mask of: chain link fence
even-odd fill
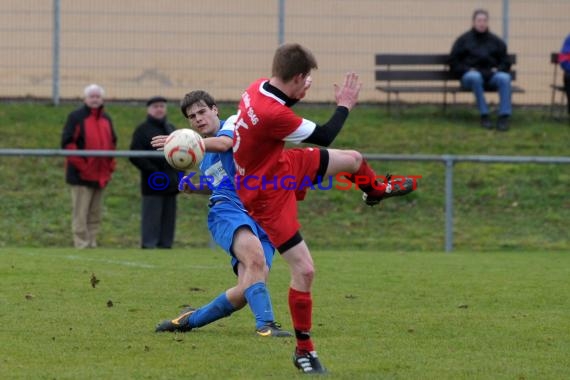
[[[548,55],[560,49],[563,39],[569,32],[570,0],[310,0],[216,0],[209,2],[175,0],[161,1],[139,0],[100,0],[96,2],[64,0],[3,0],[0,5],[0,98],[78,98],[86,85],[93,82],[105,87],[109,99],[142,99],[158,94],[177,100],[188,90],[205,89],[221,100],[236,101],[245,87],[257,77],[270,75],[271,56],[280,42],[300,42],[313,50],[321,68],[314,74],[314,85],[307,101],[332,101],[332,83],[340,81],[345,71],[356,71],[361,75],[364,85],[361,100],[373,102],[385,101],[385,97],[374,89],[374,54],[379,53],[448,53],[456,37],[470,28],[472,10],[482,7],[489,10],[491,31],[508,40],[509,52],[518,54],[517,81],[527,92],[514,98],[517,104],[545,104],[549,102],[553,68]],[[440,96],[434,94],[405,97],[411,101],[440,102]],[[472,101],[469,94],[463,94],[458,100]]]

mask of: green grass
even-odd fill
[[[315,251],[317,276],[314,288],[314,336],[321,358],[335,379],[566,379],[570,365],[570,332],[568,296],[570,292],[570,256],[561,252],[508,252],[406,253],[358,251]],[[4,379],[154,379],[194,378],[199,379],[289,379],[297,376],[289,357],[295,344],[292,339],[266,339],[255,336],[253,318],[247,309],[201,329],[184,334],[155,334],[152,329],[159,320],[175,315],[183,304],[202,305],[234,283],[227,258],[221,251],[186,249],[153,252],[134,249],[107,249],[85,250],[37,248],[4,249],[0,250],[0,322],[1,326],[0,371]],[[286,303],[288,272],[283,260],[276,258],[270,281],[270,288],[277,317],[287,329],[291,329]],[[94,289],[89,281],[93,273],[100,281]]]
[[[482,164],[460,163],[455,166],[454,186],[455,198],[455,247],[460,250],[490,251],[495,250],[570,250],[567,225],[570,218],[570,169],[569,165],[503,164]],[[564,156],[569,154],[570,129],[566,124],[548,120],[540,110],[516,109],[511,130],[506,133],[488,132],[478,127],[478,118],[473,108],[454,108],[444,115],[439,107],[421,106],[407,109],[399,116],[388,116],[383,106],[362,106],[355,108],[333,147],[357,149],[367,153],[482,154]],[[442,163],[402,162],[372,162],[373,167],[380,173],[423,175],[417,192],[407,197],[386,201],[381,207],[370,208],[363,206],[358,191],[314,191],[299,206],[303,233],[312,248],[330,248],[399,251],[441,250],[444,239],[444,169]],[[70,193],[64,183],[63,158],[24,158],[0,156],[0,216],[0,246],[70,246]],[[0,104],[1,148],[58,148],[62,126],[68,113],[77,104],[68,104],[55,108],[41,103]],[[104,217],[99,242],[104,247],[137,247],[139,243],[140,201],[138,172],[125,158],[118,159],[118,168],[106,192]],[[206,199],[195,196],[181,196],[179,206],[176,245],[180,247],[207,247],[209,238],[205,223]],[[119,138],[119,149],[128,149],[132,132],[145,115],[144,106],[110,104],[108,108],[114,120]],[[310,119],[324,123],[330,115],[333,107],[309,106],[297,107],[299,113]],[[186,125],[173,105],[169,116],[179,128]],[[222,107],[222,117],[232,114],[234,107],[226,105]]]
[[[356,192],[316,191],[300,204],[302,231],[313,251],[318,272],[314,292],[314,337],[323,362],[337,379],[565,379],[570,368],[569,275],[570,167],[561,165],[459,164],[455,165],[455,254],[436,253],[443,247],[443,165],[434,163],[373,162],[379,173],[423,175],[418,192],[402,199],[391,199],[378,208],[363,207]],[[176,378],[289,379],[297,375],[290,361],[294,340],[265,340],[254,335],[251,313],[245,310],[205,328],[185,334],[154,334],[154,325],[163,318],[174,316],[182,304],[202,305],[234,283],[226,255],[203,249],[210,239],[205,225],[206,199],[199,197],[180,197],[176,249],[169,251],[139,251],[140,196],[137,170],[125,159],[118,160],[118,169],[106,193],[104,218],[99,242],[104,248],[81,251],[60,247],[71,246],[69,189],[64,185],[63,158],[0,157],[0,378],[18,379],[171,379]],[[512,130],[505,134],[480,130],[474,110],[458,108],[443,115],[438,107],[421,106],[405,110],[401,116],[389,117],[381,106],[358,106],[333,147],[373,153],[478,154],[567,156],[570,127],[544,118],[541,110],[516,110]],[[50,106],[28,103],[0,104],[1,148],[58,148],[64,118],[76,105]],[[119,137],[119,149],[127,149],[135,126],[145,117],[144,106],[109,105]],[[288,269],[278,257],[271,275],[270,288],[277,317],[287,329],[291,329],[287,305]],[[312,120],[326,121],[333,107],[298,106],[299,113]],[[170,117],[179,128],[185,124],[174,108]],[[94,289],[89,282],[93,273],[100,281]],[[234,107],[223,106],[221,115],[228,116]]]

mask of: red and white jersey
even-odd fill
[[[315,123],[297,116],[288,105],[294,101],[288,97],[275,87],[270,85],[268,79],[259,79],[252,84],[242,95],[239,106],[238,117],[234,134],[234,141],[233,150],[237,177],[246,177],[249,188],[261,182],[261,178],[271,178],[275,175],[283,174],[282,168],[284,164],[280,157],[286,142],[300,143],[312,134],[316,127]]]

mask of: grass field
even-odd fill
[[[422,175],[417,192],[404,198],[387,200],[380,208],[364,207],[357,192],[316,191],[300,204],[302,231],[313,250],[318,272],[314,290],[314,335],[321,358],[335,379],[567,379],[570,367],[569,272],[570,167],[561,165],[457,164],[454,177],[456,253],[440,254],[443,244],[443,165],[435,163],[372,162],[378,173]],[[224,253],[205,249],[210,239],[205,224],[206,200],[193,195],[179,198],[176,249],[169,251],[139,251],[140,200],[137,170],[125,159],[119,159],[117,170],[107,191],[99,249],[81,251],[68,248],[71,244],[69,192],[63,181],[63,158],[0,157],[0,379],[171,379],[175,378],[242,379],[290,379],[297,374],[290,360],[294,340],[265,340],[254,335],[251,315],[247,309],[215,324],[187,334],[154,334],[154,325],[162,319],[175,316],[183,304],[202,305],[235,282]],[[358,106],[333,147],[357,149],[369,153],[479,154],[565,156],[569,155],[570,127],[544,118],[542,111],[517,109],[508,134],[480,130],[474,109],[456,108],[443,115],[439,107],[419,106],[392,118],[379,106]],[[77,104],[54,107],[35,103],[4,104],[0,104],[0,148],[57,148],[66,114]],[[109,104],[119,138],[119,149],[128,149],[134,127],[146,117],[142,106]],[[277,259],[271,275],[270,288],[278,320],[291,330],[287,304],[288,272],[282,260]],[[307,106],[298,108],[299,113],[314,121],[326,121],[332,107]],[[174,106],[169,117],[179,128],[186,125]],[[231,115],[234,106],[224,105],[221,116]],[[101,281],[93,289],[90,280],[93,275]]]
[[[321,357],[334,379],[567,379],[570,366],[570,332],[568,295],[570,291],[570,257],[567,253],[513,252],[402,253],[358,251],[318,251],[314,253],[317,268],[313,334]],[[107,249],[85,250],[37,248],[4,249],[0,250],[0,377],[4,379],[263,379],[290,379],[298,375],[289,358],[295,342],[290,339],[268,339],[255,336],[252,315],[246,309],[207,327],[184,334],[157,334],[152,331],[159,320],[175,315],[183,304],[202,305],[234,282],[226,257],[219,251],[193,249],[149,252],[132,249]],[[283,260],[277,258],[270,278],[270,288],[277,317],[287,329],[291,329],[286,303],[288,273]],[[90,280],[93,274],[100,280],[94,289]]]
[[[455,166],[454,184],[455,198],[455,248],[466,251],[569,250],[568,225],[570,218],[570,165],[502,164],[487,165],[462,163]],[[480,154],[565,156],[569,154],[570,129],[566,124],[546,119],[540,110],[516,109],[509,133],[488,132],[478,127],[478,116],[473,108],[453,108],[443,115],[440,107],[420,106],[404,110],[400,117],[387,115],[384,107],[360,105],[352,113],[333,147],[357,149],[366,153]],[[370,208],[363,205],[357,191],[314,191],[300,205],[303,232],[313,248],[357,249],[395,251],[442,250],[444,237],[444,167],[439,163],[403,162],[372,162],[378,173],[422,175],[417,192],[403,199],[391,199],[380,207]],[[25,158],[0,156],[0,247],[22,247],[70,246],[70,193],[64,183],[63,158]],[[4,104],[0,105],[0,148],[58,148],[65,116],[78,104],[66,104],[55,108],[47,105],[28,103]],[[138,171],[123,157],[106,192],[104,217],[99,242],[102,247],[136,248],[139,244],[140,202]],[[180,198],[176,247],[207,248],[209,237],[204,220],[207,210],[205,198],[184,195]],[[110,103],[108,109],[114,120],[119,140],[119,149],[128,149],[134,127],[145,118],[145,107]],[[329,118],[333,107],[309,106],[297,107],[299,114],[322,123]],[[170,118],[180,128],[186,125],[174,104],[170,109]],[[233,105],[223,105],[221,114],[228,117],[234,110]]]

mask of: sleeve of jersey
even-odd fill
[[[315,123],[309,120],[304,119],[296,115],[291,111],[288,113],[284,113],[278,123],[281,136],[279,136],[281,140],[298,144],[300,143],[312,134],[316,127]]]
[[[229,137],[229,138],[233,139],[235,127],[235,123],[237,120],[237,115],[233,115],[227,118],[223,124],[217,134],[218,137],[223,136]]]

